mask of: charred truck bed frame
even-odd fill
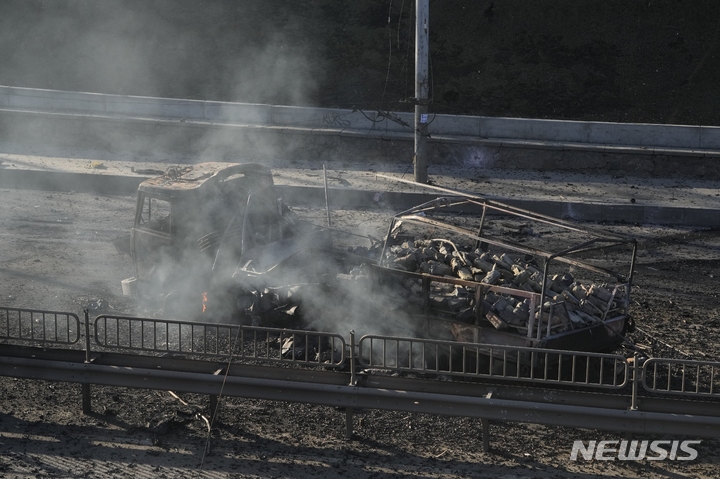
[[[613,351],[623,342],[626,331],[634,325],[628,311],[637,245],[635,239],[579,226],[569,222],[541,215],[480,197],[442,197],[396,215],[391,222],[379,265],[374,268],[381,278],[391,277],[405,287],[411,302],[419,305],[428,326],[428,335],[437,337],[439,323],[456,341],[586,351]],[[479,223],[469,228],[467,211],[481,212]],[[627,273],[615,272],[615,265],[627,268]],[[611,263],[613,268],[602,267],[600,263]],[[506,236],[516,236],[518,241],[509,241]],[[507,228],[508,217],[516,221]],[[503,237],[492,234],[498,230],[503,231]],[[544,244],[543,249],[532,245],[538,242]],[[462,218],[462,226],[453,223]],[[421,229],[408,233],[415,226]]]

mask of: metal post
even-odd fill
[[[91,361],[90,337],[89,313],[89,309],[84,309],[84,318],[85,324],[84,322],[85,332],[85,362],[88,363]]]
[[[89,310],[84,308],[84,318],[85,340],[85,364],[90,364],[91,360],[90,337]],[[92,414],[91,399],[91,389],[89,383],[82,383],[82,410],[84,414]]]
[[[349,385],[354,387],[357,383],[356,374],[355,346],[355,334],[353,329],[350,332],[350,357],[349,355],[351,374],[350,383]]]
[[[218,407],[218,396],[216,395],[209,395],[209,404],[210,412],[211,424],[215,420]]]
[[[490,438],[489,425],[490,421],[489,418],[481,418],[482,435],[483,443],[483,451],[486,453],[490,452]],[[485,397],[488,399],[492,399],[493,393],[494,393],[494,389],[488,392]]]
[[[486,419],[481,419],[482,432],[483,440],[483,450],[486,454],[490,451],[490,447],[489,426],[489,419],[485,418]]]
[[[477,240],[475,246],[476,249],[481,249],[481,245],[483,244],[482,239],[481,241],[485,221],[487,209],[487,205],[483,204],[482,213],[480,221],[480,224],[478,228],[477,236]],[[486,249],[487,247],[487,243],[484,243]]]
[[[209,398],[210,418],[211,424],[215,421],[218,410],[218,404],[219,396],[214,394],[209,394]],[[224,373],[222,368],[216,370],[213,374],[214,376],[218,376]],[[229,369],[229,364],[228,367]]]
[[[82,386],[82,408],[83,414],[88,415],[92,413],[91,400],[91,391],[89,383],[84,383],[80,386]]]
[[[415,92],[415,131],[414,171],[415,181],[419,183],[427,183],[427,135],[428,113],[428,68],[429,46],[429,0],[416,0],[416,62],[415,75],[416,79]]]
[[[533,332],[535,325],[537,304],[536,303],[536,297],[540,295],[541,299],[540,303],[542,309],[542,295],[534,294],[530,298],[530,312],[528,324],[528,331],[527,336],[528,342],[528,346],[532,346]],[[541,323],[542,315],[541,311],[538,315],[538,319]]]
[[[346,438],[347,440],[351,440],[353,436],[353,415],[354,409],[349,407],[345,409],[346,415]]]
[[[631,405],[630,410],[638,410],[638,393],[640,378],[640,371],[638,365],[638,355],[636,352],[633,357],[633,375],[632,392]]]
[[[331,217],[329,201],[328,189],[327,176],[326,166],[327,165],[323,164],[323,169],[324,189],[326,206],[327,218],[327,226],[331,228]]]

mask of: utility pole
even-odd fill
[[[415,122],[414,145],[414,173],[415,181],[419,183],[427,183],[427,144],[428,104],[428,68],[429,46],[429,0],[416,0],[416,11],[415,80]]]

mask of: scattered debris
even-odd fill
[[[131,167],[131,172],[141,175],[150,175],[155,176],[160,175],[164,175],[165,172],[163,170],[148,168],[139,168]]]
[[[111,308],[107,300],[103,299],[97,299],[90,302],[86,304],[84,309],[87,309],[94,312],[102,312],[111,309]]]
[[[86,166],[86,168],[91,169],[107,169],[103,162],[97,161],[90,161]]]

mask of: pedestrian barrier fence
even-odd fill
[[[374,368],[402,372],[427,373],[465,377],[501,379],[534,383],[548,383],[576,385],[615,389],[620,389],[628,385],[629,371],[626,358],[620,355],[497,345],[371,335],[360,338],[358,362],[365,368]]]
[[[310,365],[322,365],[326,367],[338,367],[344,364],[346,347],[345,339],[340,334],[309,331],[269,328],[224,324],[191,322],[161,319],[101,315],[94,320],[94,339],[96,344],[104,348],[120,349],[143,353],[182,354],[197,356],[207,356]]]
[[[3,307],[0,311],[0,339],[43,344],[76,344],[80,337],[80,321],[77,315],[72,313],[26,309],[7,308]]]
[[[567,385],[611,389],[622,389],[632,382],[634,391],[640,384],[649,393],[720,398],[720,362],[652,358],[645,361],[641,369],[638,361],[630,362],[622,355],[398,337],[365,334],[355,345],[354,332],[349,345],[342,335],[334,333],[108,315],[99,315],[91,323],[87,312],[83,323],[76,314],[65,312],[0,307],[0,344],[46,347],[78,344],[83,338],[86,354],[111,350],[153,356],[216,357],[225,360],[243,360],[262,363],[342,368],[349,361],[364,370],[380,369],[392,372],[516,381],[528,383]]]
[[[651,358],[643,364],[643,386],[647,391],[668,394],[691,395],[710,397],[720,397],[720,362],[666,359],[662,358]]]

